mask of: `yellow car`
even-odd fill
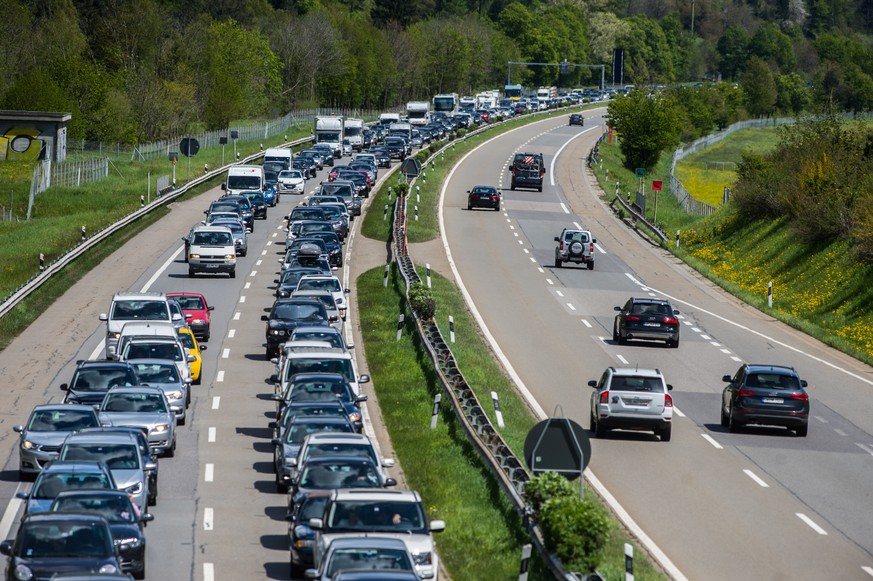
[[[202,358],[201,351],[207,348],[199,345],[190,328],[186,327],[182,327],[178,331],[179,336],[182,343],[195,358],[190,364],[192,382],[197,385],[201,384]]]

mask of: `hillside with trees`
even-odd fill
[[[134,143],[172,136],[196,129],[225,127],[230,120],[275,116],[295,108],[315,106],[385,108],[441,92],[468,93],[505,84],[508,61],[567,62],[610,66],[614,47],[625,48],[624,82],[642,86],[723,80],[755,91],[745,110],[755,116],[797,112],[825,102],[838,110],[857,111],[873,109],[873,1],[860,0],[192,0],[6,0],[0,4],[0,21],[6,32],[0,36],[0,108],[73,112],[70,130],[73,138]],[[601,71],[575,66],[563,75],[557,67],[512,67],[512,81],[526,85],[593,86],[599,83]]]

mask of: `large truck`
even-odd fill
[[[485,91],[477,94],[475,98],[476,107],[480,109],[491,109],[497,107],[499,99],[499,91]]]
[[[388,135],[400,135],[410,140],[411,140],[412,136],[412,124],[408,122],[398,122],[392,123],[388,126]]]
[[[525,88],[521,85],[513,85],[507,84],[504,88],[504,97],[513,101],[520,101]]]
[[[472,96],[462,96],[459,101],[459,109],[465,109],[474,108],[476,104],[476,98]]]
[[[409,101],[406,105],[408,121],[411,125],[426,125],[428,122],[428,117],[430,109],[430,104],[425,101]]]
[[[325,143],[330,145],[333,151],[334,158],[338,158],[342,157],[342,148],[344,136],[344,118],[341,116],[316,116],[314,121],[315,125],[314,132],[314,143]]]
[[[270,164],[277,164],[281,166],[283,171],[291,169],[292,159],[292,151],[288,148],[269,148],[265,151],[263,163],[266,167]]]
[[[349,141],[354,151],[359,152],[363,149],[363,140],[364,122],[362,119],[350,118],[346,118],[344,124],[344,132],[345,136]]]
[[[455,92],[450,94],[442,94],[434,96],[432,102],[432,110],[436,113],[441,113],[449,116],[453,116],[458,112],[459,100],[458,96]]]

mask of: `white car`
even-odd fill
[[[590,430],[598,437],[604,437],[607,431],[617,428],[622,429],[652,431],[664,442],[671,440],[673,409],[673,398],[668,392],[674,387],[666,383],[663,375],[658,369],[620,368],[608,367],[599,380],[592,380],[587,383],[594,388],[591,398]]]
[[[311,290],[327,290],[331,292],[342,320],[346,321],[348,303],[346,296],[351,290],[343,288],[338,277],[334,275],[304,275],[298,282],[296,291]]]
[[[294,169],[279,171],[278,178],[278,185],[280,193],[303,194],[305,189],[305,179],[301,171]]]

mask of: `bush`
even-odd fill
[[[423,284],[419,282],[411,285],[408,293],[410,306],[420,320],[426,321],[433,318],[436,310],[436,303],[432,291]]]
[[[464,137],[466,135],[467,131],[467,130],[463,128],[459,128],[456,133],[456,138],[460,139]]]
[[[579,497],[579,487],[557,472],[546,472],[532,478],[525,486],[523,496],[525,502],[532,510],[536,519],[538,519],[543,505],[550,499],[562,497]]]
[[[546,501],[542,506],[540,523],[546,546],[555,553],[567,569],[587,573],[594,572],[602,560],[604,548],[608,540],[610,529],[610,522],[604,510],[590,499],[565,496],[560,496]]]

